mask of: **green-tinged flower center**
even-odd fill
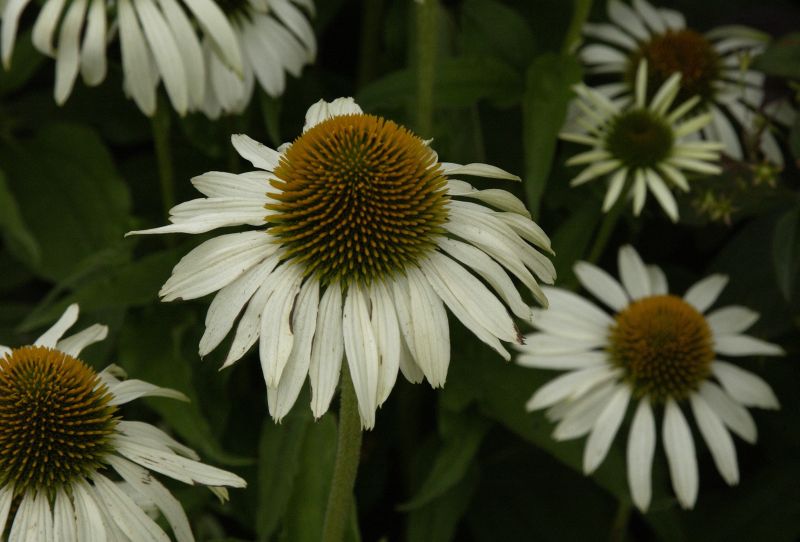
[[[435,155],[421,139],[396,123],[371,115],[358,114],[333,117],[316,125],[299,137],[283,155],[270,184],[279,191],[269,194],[276,202],[265,206],[272,212],[266,219],[271,226],[270,231],[287,250],[291,261],[304,266],[307,274],[314,274],[326,283],[355,280],[369,282],[403,270],[434,248],[436,236],[442,232],[441,226],[447,219],[446,179]]]
[[[648,90],[653,95],[673,73],[681,73],[681,88],[677,99],[682,102],[694,96],[699,96],[704,100],[710,100],[714,94],[713,84],[720,76],[721,65],[720,58],[710,41],[701,34],[689,29],[669,30],[663,34],[654,37],[629,58],[627,70],[627,79],[633,84],[640,59],[645,58],[648,62]]]
[[[619,159],[629,168],[654,167],[668,157],[673,147],[674,137],[671,127],[661,118],[648,110],[642,109],[637,109],[622,114],[613,120],[607,132],[606,139],[606,147],[613,157]]]
[[[704,317],[693,307],[677,296],[661,295],[644,298],[634,302],[616,316],[615,322],[610,331],[608,351],[613,362],[623,369],[637,396],[648,396],[656,402],[662,402],[668,398],[683,399],[710,375],[714,355],[711,332]]]
[[[115,407],[109,404],[112,396],[94,371],[79,360],[55,349],[36,346],[26,346],[14,350],[4,358],[0,358],[0,488],[13,483],[17,495],[29,489],[43,490],[52,495],[55,489],[68,485],[78,477],[87,475],[100,466],[103,457],[110,452],[110,437],[116,428]]]

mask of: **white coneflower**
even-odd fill
[[[435,388],[444,384],[450,359],[449,330],[445,306],[479,338],[509,359],[501,341],[518,342],[519,334],[503,302],[518,316],[529,321],[530,313],[508,275],[509,271],[528,287],[540,303],[547,303],[533,275],[550,284],[555,275],[552,263],[529,243],[550,251],[548,236],[533,222],[521,201],[502,189],[477,190],[457,177],[468,175],[515,180],[519,179],[493,165],[442,163],[425,141],[392,121],[364,113],[351,98],[341,98],[329,103],[321,101],[309,108],[303,134],[279,153],[243,135],[233,136],[233,145],[259,170],[238,175],[211,171],[192,180],[195,187],[207,197],[177,205],[171,212],[171,225],[132,233],[201,233],[220,227],[246,224],[257,228],[209,239],[183,258],[160,292],[165,301],[196,298],[218,291],[208,311],[199,353],[206,356],[236,327],[225,367],[239,360],[257,340],[272,416],[279,420],[290,410],[308,374],[313,391],[312,410],[317,417],[326,412],[339,379],[342,357],[347,357],[364,427],[373,427],[377,407],[387,399],[400,369],[412,383],[424,378]]]
[[[683,508],[693,508],[699,485],[694,439],[682,409],[690,408],[701,434],[723,479],[732,486],[740,479],[732,433],[753,444],[757,438],[756,425],[745,407],[778,408],[778,402],[768,384],[754,374],[723,360],[719,356],[783,355],[782,348],[743,333],[758,319],[758,314],[742,306],[728,306],[708,312],[729,280],[724,275],[711,275],[691,287],[682,298],[668,293],[667,280],[661,268],[644,265],[633,247],[625,246],[618,253],[622,285],[604,271],[588,263],[579,261],[574,268],[581,285],[612,310],[612,316],[581,296],[562,289],[545,288],[551,307],[546,311],[535,311],[534,326],[540,331],[527,336],[516,362],[528,367],[569,371],[540,388],[527,404],[528,410],[548,409],[547,416],[557,424],[553,435],[558,441],[588,436],[583,458],[584,472],[591,473],[602,463],[632,402],[635,410],[628,437],[627,456],[628,481],[635,505],[645,511],[651,501],[651,470],[657,438],[655,411],[663,413],[661,437],[668,462],[673,487]]]
[[[79,72],[87,86],[97,85],[105,79],[107,68],[107,46],[118,31],[125,89],[145,115],[153,115],[156,109],[158,84],[162,81],[173,108],[181,115],[191,111],[202,110],[214,117],[221,110],[239,112],[246,106],[252,93],[252,74],[254,70],[265,89],[273,96],[283,91],[283,69],[297,75],[301,67],[312,58],[315,50],[313,33],[303,15],[289,0],[254,1],[244,6],[237,2],[217,2],[208,0],[46,0],[33,26],[32,39],[37,50],[56,59],[54,98],[59,105],[68,100]],[[31,0],[8,0],[2,10],[0,36],[3,64],[7,69],[10,65],[20,17]],[[313,7],[310,0],[293,0],[300,4]]]
[[[149,471],[154,471],[189,484],[205,484],[221,496],[226,496],[223,486],[244,487],[245,481],[231,473],[200,463],[195,453],[150,424],[126,420],[118,414],[120,406],[140,397],[153,396],[186,399],[181,393],[137,380],[120,380],[121,370],[113,365],[97,373],[77,358],[83,348],[106,337],[106,326],[94,325],[72,336],[62,339],[63,334],[77,321],[78,307],[72,304],[57,322],[31,345],[15,348],[0,346],[0,537],[7,531],[9,541],[170,540],[163,530],[137,503],[152,503],[164,515],[177,541],[194,541],[187,517],[180,504]]]
[[[634,214],[638,215],[644,206],[648,190],[652,192],[663,209],[674,222],[678,220],[678,207],[669,187],[673,185],[686,192],[689,187],[684,171],[706,174],[717,174],[721,171],[717,163],[722,143],[692,139],[711,119],[711,113],[687,117],[687,113],[697,104],[699,98],[690,99],[672,109],[672,105],[679,92],[681,74],[674,74],[668,78],[648,102],[647,96],[648,62],[642,59],[637,70],[635,100],[626,106],[614,103],[597,91],[582,84],[577,85],[574,89],[578,96],[575,102],[582,114],[576,121],[585,132],[567,132],[559,135],[562,139],[592,146],[591,150],[578,154],[567,161],[567,165],[589,165],[571,181],[571,185],[576,186],[602,176],[610,179],[602,210],[608,211],[623,194],[632,194]]]
[[[303,66],[314,61],[316,54],[316,39],[312,28],[303,12],[293,4],[304,6],[310,15],[314,13],[313,0],[221,0],[220,4],[227,16],[235,32],[242,52],[244,70],[237,72],[218,54],[211,40],[206,40],[203,47],[208,67],[207,76],[207,90],[202,109],[207,116],[215,118],[221,113],[241,113],[250,102],[256,80],[267,94],[274,97],[284,94],[287,73],[299,78]]]
[[[676,11],[654,7],[645,0],[633,0],[632,6],[619,0],[609,0],[607,7],[610,24],[585,24],[584,35],[602,42],[589,44],[581,50],[580,55],[594,73],[620,74],[625,82],[605,85],[598,89],[609,97],[633,90],[639,60],[648,60],[650,67],[650,89],[658,88],[675,73],[682,74],[679,100],[700,96],[700,109],[711,113],[711,121],[701,132],[708,141],[723,141],[727,154],[741,160],[743,155],[741,141],[753,134],[759,133],[760,149],[768,159],[779,165],[783,164],[782,153],[773,134],[754,125],[755,113],[762,109],[764,74],[749,69],[750,61],[765,48],[769,36],[745,26],[724,26],[703,34],[686,26],[684,16]],[[749,135],[738,133],[737,124]]]

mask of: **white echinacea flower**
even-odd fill
[[[726,153],[740,161],[743,157],[742,141],[758,134],[760,149],[768,159],[781,167],[784,162],[781,150],[773,134],[755,123],[757,112],[784,124],[793,122],[788,116],[790,109],[780,108],[780,114],[770,114],[771,106],[764,103],[764,74],[750,69],[752,59],[764,50],[769,40],[769,35],[744,26],[735,25],[719,27],[703,34],[686,26],[684,16],[677,11],[655,7],[645,0],[633,0],[632,6],[620,0],[608,0],[607,11],[611,23],[588,23],[584,25],[583,34],[601,43],[590,43],[581,49],[580,56],[593,73],[619,74],[624,81],[603,85],[597,89],[610,97],[633,93],[639,60],[647,60],[650,66],[650,89],[658,88],[675,73],[682,74],[679,100],[683,101],[696,96],[700,97],[699,110],[711,113],[711,122],[701,130],[705,140],[724,142]]]
[[[143,113],[151,117],[156,112],[158,84],[162,81],[171,105],[180,115],[199,110],[214,118],[222,111],[238,113],[249,103],[253,88],[253,72],[265,91],[275,97],[284,91],[285,71],[298,75],[302,66],[313,60],[316,52],[315,36],[305,16],[293,3],[299,4],[313,11],[313,0],[83,0],[45,0],[32,29],[32,41],[37,50],[56,59],[54,99],[60,106],[69,98],[79,73],[87,86],[99,85],[107,75],[107,48],[118,32],[125,89]],[[17,35],[19,19],[31,0],[7,0],[1,9],[0,46],[4,68],[9,68]]]
[[[661,435],[673,486],[682,507],[693,508],[697,497],[699,484],[695,444],[683,409],[690,409],[720,474],[730,486],[739,482],[739,471],[732,433],[753,444],[757,437],[756,426],[746,407],[778,409],[779,403],[769,385],[758,376],[724,360],[722,356],[784,355],[780,346],[743,334],[759,317],[758,313],[738,305],[709,310],[727,283],[727,277],[716,273],[698,282],[681,297],[669,294],[666,277],[658,266],[645,265],[632,247],[626,246],[619,249],[619,270],[622,284],[600,268],[582,261],[573,267],[581,285],[611,310],[612,315],[575,293],[557,288],[544,288],[551,305],[547,311],[535,310],[534,325],[539,331],[526,336],[526,345],[518,347],[517,363],[527,367],[569,371],[539,388],[526,405],[528,411],[547,409],[547,418],[557,423],[552,437],[560,441],[588,436],[583,457],[583,469],[588,474],[596,470],[603,461],[631,404],[635,410],[627,441],[627,476],[634,504],[646,511],[651,501],[651,470],[657,441],[656,414],[663,412]]]
[[[194,541],[187,517],[180,503],[149,471],[154,471],[189,484],[208,485],[218,496],[227,497],[224,486],[245,487],[245,481],[234,474],[200,463],[196,453],[151,424],[126,420],[119,414],[119,407],[140,397],[155,396],[186,400],[184,394],[139,380],[120,380],[121,369],[112,365],[97,373],[77,358],[84,347],[106,338],[108,328],[96,324],[72,336],[61,338],[78,318],[78,305],[70,305],[57,322],[31,345],[14,348],[0,345],[0,521],[0,537],[7,531],[9,541],[170,540],[163,530],[147,513],[151,504],[163,514],[178,542]]]
[[[508,274],[516,276],[542,305],[547,303],[534,277],[551,284],[556,274],[552,263],[532,245],[550,252],[549,237],[535,224],[521,201],[503,189],[478,190],[457,177],[470,175],[515,180],[519,178],[491,165],[442,163],[427,143],[405,128],[389,120],[364,113],[350,97],[329,102],[319,101],[308,110],[303,135],[276,151],[240,134],[231,139],[238,153],[259,169],[241,174],[210,172],[192,179],[194,186],[207,197],[182,203],[171,210],[170,225],[131,233],[154,234],[177,232],[200,233],[227,226],[250,225],[246,231],[218,236],[201,244],[181,260],[160,292],[163,300],[193,299],[218,291],[208,311],[199,355],[207,355],[235,328],[233,340],[224,367],[235,363],[257,342],[272,416],[279,421],[291,409],[308,374],[312,389],[312,411],[317,418],[326,412],[339,380],[342,358],[346,357],[356,393],[363,427],[374,426],[376,409],[389,397],[399,369],[411,383],[426,379],[434,388],[444,385],[450,359],[450,339],[446,307],[480,339],[510,360],[501,342],[517,342],[522,338],[506,308],[529,322],[531,313]]]
[[[602,208],[607,212],[621,196],[632,194],[634,215],[639,215],[645,203],[647,192],[651,191],[668,216],[675,222],[678,218],[678,207],[670,188],[671,184],[684,191],[690,191],[684,171],[712,175],[722,172],[717,163],[722,143],[691,138],[712,120],[710,113],[692,116],[687,113],[698,103],[699,98],[689,99],[672,109],[672,105],[679,93],[681,75],[676,73],[668,78],[651,99],[647,99],[648,63],[643,59],[637,68],[635,100],[625,105],[613,102],[597,91],[582,84],[574,86],[577,97],[574,103],[581,113],[574,121],[584,131],[560,133],[561,139],[591,146],[591,150],[575,155],[567,161],[566,165],[588,165],[585,169],[570,182],[573,187],[603,176],[610,180]]]

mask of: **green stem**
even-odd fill
[[[582,29],[591,8],[592,0],[574,0],[572,17],[562,47],[562,52],[566,54],[571,54],[579,42]]]
[[[629,503],[621,501],[618,504],[617,510],[609,535],[609,542],[625,542],[627,535],[628,525],[632,509]]]
[[[359,462],[362,437],[361,424],[356,395],[347,364],[346,359],[342,368],[340,388],[340,405],[338,425],[338,437],[336,455],[330,491],[325,514],[322,542],[340,542],[344,539],[345,531],[350,519],[350,511],[353,498],[353,493]]]
[[[162,203],[165,215],[169,216],[169,210],[175,205],[174,184],[174,176],[170,144],[170,122],[169,109],[162,104],[159,104],[154,115],[151,119],[151,124],[154,143],[158,167],[161,192]]]
[[[415,6],[416,45],[415,49],[416,59],[416,89],[415,128],[418,135],[424,138],[432,137],[432,132],[434,101],[434,89],[437,46],[437,30],[438,0],[424,0]]]
[[[594,242],[587,258],[587,262],[595,263],[602,254],[613,231],[618,221],[625,203],[625,198],[622,194],[604,217],[599,231],[596,236]]]

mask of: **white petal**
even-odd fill
[[[422,370],[416,362],[412,351],[414,342],[411,322],[413,318],[410,307],[410,294],[406,277],[399,277],[391,283],[391,293],[401,333],[400,369],[406,379],[412,383],[419,383],[423,381],[425,376]]]
[[[202,48],[196,33],[183,8],[174,0],[158,0],[160,7],[178,46],[185,75],[189,99],[191,108],[199,107],[204,101],[206,86],[206,74]]]
[[[278,386],[285,366],[288,361],[294,342],[291,317],[301,285],[303,269],[299,266],[284,262],[273,274],[270,280],[273,284],[273,292],[264,306],[262,315],[259,348],[259,355],[264,376],[267,387],[274,388]]]
[[[723,387],[734,399],[743,405],[768,409],[779,409],[779,403],[777,398],[769,385],[759,376],[729,363],[716,360],[712,364],[712,371]]]
[[[385,284],[378,283],[372,285],[370,289],[370,295],[372,310],[372,315],[371,319],[379,352],[380,359],[377,396],[378,406],[382,405],[386,400],[395,384],[399,368],[401,352],[401,334],[393,300],[390,293]]]
[[[463,165],[454,163],[440,162],[439,165],[447,176],[466,175],[497,179],[520,181],[520,177],[512,174],[498,167],[492,165],[480,163],[472,163]]]
[[[230,366],[241,358],[259,338],[261,327],[260,322],[264,306],[274,290],[272,282],[268,276],[261,285],[248,303],[244,313],[240,319],[228,354],[222,368]],[[279,255],[275,256],[279,259]]]
[[[609,382],[595,387],[581,397],[575,400],[567,399],[558,403],[546,411],[546,415],[550,420],[559,422],[553,432],[553,438],[558,441],[570,440],[584,436],[591,431],[595,424],[617,388],[616,383]]]
[[[53,348],[67,330],[77,321],[79,313],[79,308],[77,304],[70,304],[57,322],[33,343],[37,346],[41,346]]]
[[[623,2],[619,0],[609,0],[607,7],[609,18],[619,27],[627,31],[640,40],[646,40],[650,37],[650,33],[646,29],[638,15],[633,9]]]
[[[609,331],[608,327],[599,322],[594,322],[589,320],[578,318],[572,313],[561,311],[557,309],[549,310],[533,309],[533,326],[538,329],[557,336],[565,338],[572,338],[584,341],[601,341],[605,342]]]
[[[533,353],[527,354],[520,354],[515,361],[520,365],[534,368],[563,370],[580,369],[602,365],[608,362],[608,356],[605,352],[595,351],[558,354]]]
[[[73,357],[77,357],[84,348],[90,345],[103,340],[107,337],[108,331],[108,327],[103,325],[95,324],[78,333],[61,340],[56,344],[55,348]]]
[[[622,191],[625,186],[628,175],[628,168],[623,168],[618,171],[610,178],[608,188],[603,202],[602,211],[607,212],[611,209],[618,199]]]
[[[785,355],[785,351],[780,346],[746,335],[724,335],[714,337],[714,345],[715,351],[722,354],[735,356],[764,355],[772,356]]]
[[[622,166],[622,164],[619,160],[614,159],[608,160],[597,162],[586,168],[583,171],[570,181],[570,186],[575,187],[592,180],[598,177],[606,174]]]
[[[130,0],[119,0],[117,7],[121,51],[125,85],[139,108],[146,114],[151,116],[155,113],[156,103],[155,89],[158,81],[151,76],[152,68],[150,54],[147,49],[146,42]]]
[[[666,32],[667,28],[659,13],[650,3],[645,0],[633,0],[633,5],[647,25],[656,33],[661,33]]]
[[[109,404],[114,405],[121,405],[142,397],[161,397],[174,399],[184,401],[189,401],[188,397],[179,391],[169,388],[163,388],[141,380],[134,379],[130,379],[108,387],[114,397],[110,400]]]
[[[586,35],[597,38],[621,47],[628,50],[635,50],[638,46],[635,40],[612,24],[603,24],[585,23],[583,27],[582,32]]]
[[[203,29],[205,33],[212,41],[218,54],[234,72],[243,73],[243,65],[241,52],[236,35],[227,17],[220,7],[212,0],[185,0],[186,7],[192,12],[198,23]]]
[[[567,313],[574,319],[579,321],[588,327],[595,327],[599,326],[602,329],[607,329],[614,324],[613,319],[606,313],[590,302],[578,295],[570,291],[564,289],[551,287],[544,287],[543,290],[550,301],[550,310],[557,311],[563,313]]]
[[[588,438],[583,457],[583,471],[588,474],[594,472],[605,458],[623,419],[630,399],[631,391],[627,384],[623,383],[616,390],[600,414]]]
[[[634,416],[629,432],[627,448],[627,476],[633,502],[639,510],[644,511],[648,509],[651,500],[652,490],[651,475],[653,459],[656,446],[656,434],[655,421],[648,397],[644,397],[640,401]]]
[[[191,182],[194,188],[210,198],[262,198],[266,191],[270,189],[269,174],[263,171],[253,172],[261,177],[244,175],[215,171],[211,171],[192,178]]]
[[[76,515],[70,498],[62,488],[56,491],[53,508],[53,539],[60,542],[78,542],[77,536]],[[2,528],[2,522],[0,522],[0,528]]]
[[[616,311],[622,311],[629,303],[628,297],[618,281],[605,271],[594,265],[587,262],[578,261],[573,268],[576,276],[581,284],[593,295],[608,306]]]
[[[234,147],[241,156],[252,163],[255,167],[272,172],[277,166],[280,159],[280,154],[276,151],[258,142],[244,134],[235,134],[231,136],[231,141]]]
[[[605,344],[605,339],[585,340],[581,340],[561,337],[545,333],[538,332],[525,335],[524,339],[525,343],[516,347],[517,350],[524,353],[530,353],[536,355],[551,355],[574,354],[587,352],[596,348],[602,348]]]
[[[673,399],[668,399],[665,408],[662,437],[668,462],[672,484],[679,502],[684,509],[693,509],[697,497],[699,484],[697,463],[694,444],[689,427],[682,412]]]
[[[450,339],[446,312],[442,301],[432,288],[428,280],[418,269],[412,268],[407,271],[410,313],[413,317],[411,321],[411,341],[410,346],[416,362],[422,370],[431,386],[440,387],[444,385],[450,360]]]
[[[530,218],[530,214],[522,201],[518,198],[507,191],[498,189],[488,189],[486,190],[477,190],[459,195],[462,197],[466,197],[479,200],[489,204],[499,209],[515,213]]]
[[[738,334],[746,330],[754,324],[759,319],[759,314],[746,307],[740,306],[728,306],[716,310],[706,315],[706,321],[712,330],[716,339],[723,335],[731,335]]]
[[[664,9],[662,8],[658,10],[662,18],[667,26],[671,29],[675,30],[679,30],[685,28],[685,20],[682,14],[674,10]]]
[[[648,186],[666,213],[674,223],[678,221],[678,209],[676,200],[664,182],[654,170],[648,168],[645,171],[645,178]]]
[[[107,508],[112,518],[117,525],[134,540],[169,542],[169,538],[153,520],[127,495],[115,484],[99,473],[94,473],[93,478],[95,490]]]
[[[726,152],[732,157],[737,159],[741,159],[743,154],[741,145],[739,141],[739,137],[731,123],[722,111],[712,104],[710,109],[712,113],[712,120],[709,126],[715,132],[716,138],[724,144]]]
[[[358,406],[363,428],[370,429],[374,427],[376,410],[378,401],[377,396],[379,365],[379,355],[377,341],[369,318],[368,299],[358,284],[350,284],[344,304],[342,324],[345,350],[351,377],[358,401]]]
[[[312,62],[316,54],[316,41],[313,29],[302,12],[294,7],[291,3],[286,0],[271,0],[269,4],[276,16],[298,37],[305,47],[307,51],[307,60]]]
[[[641,169],[635,171],[634,175],[633,194],[633,211],[635,216],[639,216],[645,204],[647,194],[645,177]]]
[[[320,301],[319,310],[317,318],[316,332],[312,349],[309,374],[312,391],[311,407],[315,418],[319,418],[327,411],[339,380],[341,364],[344,351],[342,324],[342,294],[340,289],[336,284],[327,288]]]
[[[53,47],[53,37],[60,21],[65,1],[66,0],[48,0],[44,5],[39,14],[32,30],[32,41],[35,47],[41,52],[51,57],[55,56],[55,50]],[[3,36],[6,35],[5,28],[3,28]]]
[[[8,517],[14,495],[14,490],[13,485],[10,483],[0,489],[0,531],[5,532]]]
[[[2,57],[3,67],[7,70],[9,70],[20,16],[30,0],[7,0],[2,8],[2,18],[0,30],[0,35],[2,38]]]
[[[319,123],[334,116],[364,113],[351,97],[343,97],[335,100],[329,103],[324,100],[320,100],[310,106],[306,113],[303,132],[305,132]]]
[[[633,247],[628,244],[620,248],[618,256],[618,265],[621,279],[624,286],[631,299],[635,300],[652,295],[648,271],[640,257]]]
[[[690,400],[693,412],[700,431],[710,450],[716,466],[725,481],[730,485],[736,485],[739,480],[739,475],[736,452],[732,438],[720,419],[702,398],[699,394],[690,394]]]
[[[76,517],[77,539],[80,542],[106,542],[107,538],[107,533],[105,528],[102,514],[95,499],[91,495],[92,491],[87,483],[81,479],[81,480],[71,486]]]
[[[723,422],[732,431],[749,443],[755,443],[757,439],[757,428],[753,419],[748,410],[735,401],[724,391],[714,383],[710,381],[702,383],[699,392],[708,405]]]
[[[705,278],[694,285],[688,290],[684,296],[684,300],[696,308],[699,312],[704,313],[716,300],[728,282],[728,277],[720,274],[715,274]]]
[[[646,265],[651,287],[652,295],[668,295],[668,285],[666,276],[661,268],[654,265]]]
[[[526,404],[526,410],[533,411],[548,407],[564,399],[575,399],[581,396],[590,389],[615,377],[618,373],[607,366],[588,368],[570,372],[556,378],[539,388]]]

